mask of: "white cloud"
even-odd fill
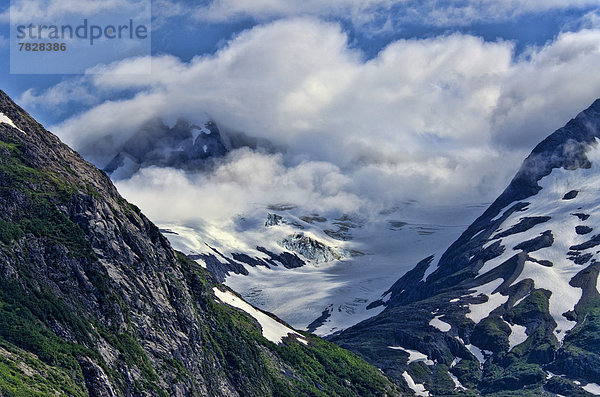
[[[325,16],[329,15],[346,16],[367,20],[374,17],[368,15],[379,10],[388,10],[396,3],[404,3],[404,1],[382,0],[365,0],[360,2],[345,0],[333,0],[326,2],[318,0],[308,0],[301,2],[291,2],[283,0],[257,0],[250,2],[241,0],[216,0],[205,6],[199,6],[195,13],[196,18],[217,21],[223,21],[231,18],[248,16],[260,19],[276,17],[289,17],[303,15]]]
[[[491,0],[465,1],[461,2],[443,1],[437,1],[429,1],[423,5],[419,1],[414,9],[422,11],[417,13],[430,18],[430,24],[439,26],[466,25],[471,23],[482,22],[505,21],[525,14],[536,13],[541,13],[554,10],[583,9],[600,5],[600,1],[596,0],[572,0],[568,1],[554,0],[511,0],[503,1]],[[427,23],[426,19],[422,22]]]
[[[189,7],[182,7],[180,0],[161,0],[160,5],[171,15],[191,15],[199,20],[215,22],[225,22],[233,19],[250,17],[260,21],[301,16],[337,17],[351,20],[356,26],[381,31],[392,21],[396,23],[413,22],[433,26],[460,26],[478,22],[501,21],[525,14],[545,12],[550,10],[581,9],[600,5],[599,0],[510,0],[506,1],[488,0],[470,0],[458,2],[449,0],[365,0],[361,1],[349,0],[307,0],[300,2],[293,2],[282,0],[214,0],[196,7],[191,13]]]
[[[147,118],[149,114],[163,115],[173,120],[177,117],[192,117],[201,108],[224,126],[298,147],[315,140],[336,141],[347,146],[347,162],[368,157],[374,142],[386,142],[389,146],[413,151],[431,138],[486,141],[485,114],[491,114],[501,83],[511,64],[512,45],[508,43],[485,43],[479,38],[457,35],[426,40],[404,40],[391,44],[376,58],[367,62],[362,61],[360,53],[349,49],[346,36],[337,25],[309,19],[278,22],[244,32],[214,56],[199,57],[186,64],[171,56],[154,58],[152,77],[123,77],[123,72],[136,67],[138,60],[120,62],[111,66],[114,73],[94,77],[90,84],[102,89],[139,89],[139,94],[132,100],[105,103],[89,112],[69,120],[56,128],[75,145],[88,138],[78,132],[84,127],[92,136],[109,131],[131,132],[131,125],[139,123],[126,116],[138,111],[137,119]],[[325,145],[322,155],[326,159],[331,154]],[[394,157],[398,150],[391,150],[386,157]]]
[[[233,215],[244,214],[258,209],[262,212],[267,205],[275,203],[294,203],[302,207],[321,212],[332,211],[351,212],[358,211],[368,202],[352,192],[354,188],[352,180],[332,164],[323,162],[305,162],[293,167],[286,167],[282,156],[256,153],[247,149],[234,150],[211,174],[188,174],[180,170],[160,168],[146,168],[131,179],[117,182],[117,186],[122,194],[132,201],[143,204],[143,208],[157,222],[189,222],[200,219],[211,222],[229,222]]]
[[[540,49],[533,49],[526,57],[515,65],[515,69],[505,81],[492,118],[492,125],[494,140],[510,147],[531,147],[537,143],[545,136],[561,126],[580,111],[590,105],[592,101],[600,96],[600,76],[593,71],[600,60],[600,30],[583,30],[575,33],[571,32],[560,34],[554,42]]]
[[[596,9],[596,10],[586,13],[581,19],[580,17],[580,23],[583,28],[592,29],[599,29],[600,27],[600,9]]]
[[[76,102],[82,104],[93,105],[98,103],[98,94],[92,94],[84,79],[80,78],[79,79],[65,80],[46,90],[40,93],[33,89],[29,89],[24,92],[19,99],[19,103],[26,107],[40,107],[55,108],[72,102]]]
[[[430,26],[462,26],[480,22],[504,21],[524,14],[545,12],[553,10],[586,9],[600,6],[600,0],[509,0],[505,1],[489,0],[468,0],[459,2],[448,0],[331,0],[327,1],[317,0],[294,1],[278,0],[214,0],[192,4],[186,0],[153,0],[154,28],[161,28],[172,17],[190,17],[195,20],[212,23],[228,23],[239,19],[248,18],[263,22],[284,18],[304,17],[309,16],[321,18],[340,18],[351,21],[356,27],[375,34],[390,31],[393,27],[402,28],[403,23],[415,23]],[[12,11],[13,22],[20,21],[30,22],[35,19],[54,19],[69,15],[94,15],[100,12],[122,10],[140,4],[134,0],[13,0]],[[0,15],[0,21],[8,22],[11,16],[7,7]]]
[[[256,172],[263,178],[279,181],[291,178],[293,170],[303,164],[327,164],[348,181],[340,190],[349,197],[360,197],[372,205],[390,205],[395,201],[416,198],[433,202],[470,202],[491,200],[503,189],[525,155],[536,143],[592,102],[600,91],[600,75],[594,72],[600,61],[600,31],[592,30],[560,34],[556,40],[541,48],[532,48],[522,57],[515,59],[511,42],[484,42],[481,38],[457,34],[422,40],[403,40],[392,43],[373,59],[365,61],[361,53],[350,48],[345,34],[338,25],[305,18],[270,23],[242,33],[214,55],[197,57],[187,63],[169,55],[153,58],[153,74],[149,77],[115,74],[88,76],[84,82],[92,92],[137,92],[126,99],[107,101],[54,127],[55,132],[79,149],[109,133],[116,145],[123,142],[150,118],[161,116],[170,124],[180,117],[193,120],[201,112],[206,112],[222,127],[269,139],[288,148],[286,154]],[[266,186],[244,176],[236,181],[251,180],[261,186],[264,202],[277,202],[286,189],[281,183]],[[139,59],[121,61],[107,67],[123,72],[136,70]],[[323,201],[322,196],[313,196],[312,184],[304,194],[298,186],[289,190],[299,197],[311,197],[312,204]],[[230,158],[228,167],[235,167],[251,157]],[[226,195],[234,182],[221,186],[219,192]],[[234,212],[244,199],[227,207]],[[103,158],[95,146],[93,154],[97,160]],[[144,183],[137,184],[142,193]],[[144,174],[152,180],[154,174]]]

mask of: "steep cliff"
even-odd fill
[[[156,227],[136,208],[120,196],[106,175],[87,162],[44,128],[0,91],[0,395],[143,396],[218,396],[287,395],[346,396],[399,395],[398,388],[377,370],[351,353],[311,335],[297,333],[278,320],[252,308],[219,283],[200,265],[175,252]]]

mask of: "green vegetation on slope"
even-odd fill
[[[64,164],[69,180],[32,164],[24,153],[30,150],[18,142],[0,141],[0,204],[5,210],[0,213],[0,327],[0,396],[87,396],[90,386],[82,363],[90,361],[103,372],[118,395],[140,395],[169,396],[171,381],[183,384],[196,395],[203,395],[205,390],[216,396],[220,386],[215,379],[196,379],[189,371],[195,365],[181,355],[175,356],[164,353],[151,357],[144,347],[144,337],[130,314],[130,300],[110,277],[95,255],[85,230],[70,217],[69,209],[75,204],[102,201],[101,193],[88,183],[78,182],[72,165]],[[199,328],[193,344],[201,350],[203,373],[216,373],[227,380],[239,394],[251,396],[374,396],[397,395],[397,388],[379,371],[352,353],[306,333],[308,347],[292,339],[281,345],[275,345],[262,336],[260,327],[252,317],[230,306],[216,302],[212,290],[217,284],[201,266],[179,254],[177,260],[160,271],[167,281],[165,287],[176,304],[187,305],[185,296],[192,296],[195,313],[182,315],[179,321],[189,329]],[[136,225],[142,214],[136,207],[119,198],[117,202],[128,221]],[[137,270],[124,268],[130,285],[140,285]],[[116,352],[116,362],[106,360],[106,350]],[[144,254],[135,246],[137,255],[143,258]],[[156,327],[152,332],[168,332]],[[173,274],[185,274],[183,280]]]

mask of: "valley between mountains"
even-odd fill
[[[422,207],[420,202],[405,202],[369,217],[338,211],[315,213],[293,203],[260,203],[225,228],[202,222],[195,224],[160,223],[160,229],[121,196],[106,173],[118,182],[152,166],[173,167],[200,172],[232,148],[257,144],[248,139],[226,137],[210,119],[200,126],[181,120],[173,128],[158,122],[148,126],[154,137],[150,146],[124,145],[121,151],[106,156],[103,172],[71,150],[0,91],[0,391],[1,395],[152,396],[302,396],[599,396],[600,390],[600,99],[537,145],[526,159],[506,190],[490,205]]]

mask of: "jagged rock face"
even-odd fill
[[[239,252],[233,252],[228,255],[207,244],[210,252],[188,254],[189,258],[203,263],[207,269],[221,282],[225,282],[227,277],[234,274],[249,276],[248,268],[262,266],[268,269],[281,266],[287,269],[292,269],[301,267],[311,263],[316,265],[348,257],[351,253],[337,247],[332,247],[302,232],[297,232],[287,235],[275,243],[282,249],[280,253],[275,253],[262,246],[256,246],[254,252],[247,253]],[[275,229],[279,226],[287,225],[295,229],[304,229],[303,225],[296,221],[287,219],[283,216],[273,213],[268,213],[263,227]],[[177,234],[167,230],[166,235]],[[355,251],[355,255],[361,254]]]
[[[114,179],[128,179],[140,169],[153,166],[178,168],[188,170],[198,170],[204,168],[207,164],[208,160],[224,156],[227,152],[217,125],[213,121],[208,121],[201,126],[193,124],[180,118],[174,126],[170,128],[158,119],[147,123],[139,132],[129,139],[111,161],[104,167],[104,171],[108,173]]]
[[[269,213],[265,222],[265,227],[277,226],[283,223],[286,223],[284,218],[281,216],[276,214],[270,213]]]
[[[136,396],[195,396],[302,395],[398,395],[397,388],[370,366],[343,350],[309,335],[300,335],[291,330],[273,342],[270,329],[246,311],[236,309],[230,302],[239,301],[231,292],[220,292],[228,301],[218,298],[215,288],[225,290],[198,264],[173,251],[165,237],[138,209],[121,198],[108,177],[48,132],[0,91],[0,111],[5,116],[0,122],[0,361],[0,395]],[[286,325],[271,319],[277,329],[287,329]]]
[[[319,241],[308,236],[302,233],[295,233],[278,242],[281,247],[299,254],[303,257],[317,264],[328,262],[341,259],[345,256],[342,251],[331,247],[329,247]]]
[[[542,395],[548,391],[570,390],[568,395],[585,395],[585,391],[572,381],[579,381],[588,391],[600,383],[600,296],[598,284],[600,239],[596,232],[600,227],[600,99],[588,109],[540,143],[525,161],[508,188],[463,234],[436,262],[428,257],[394,284],[373,307],[384,305],[386,309],[380,314],[333,338],[339,344],[360,353],[398,379],[404,370],[428,386],[432,394],[455,393],[461,386],[486,395],[525,388],[532,395]],[[437,363],[427,368],[406,358],[406,349],[419,350]],[[459,381],[441,389],[435,379],[441,372]],[[565,379],[557,380],[553,374],[565,375]]]

